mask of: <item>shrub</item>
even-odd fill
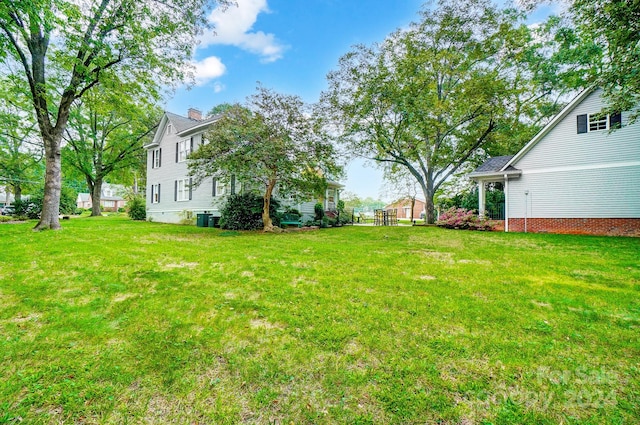
[[[221,229],[234,230],[257,230],[263,228],[262,214],[263,206],[263,197],[255,193],[248,192],[229,196],[226,203],[221,212],[220,225]],[[279,203],[272,198],[270,206],[270,215],[275,226],[279,224],[277,210]]]
[[[44,190],[42,189],[37,192],[31,194],[28,200],[23,200],[14,202],[16,210],[16,215],[25,216],[31,219],[37,219],[41,216],[44,194]],[[76,204],[77,192],[72,188],[64,185],[61,190],[59,214],[74,214],[77,206]]]
[[[144,197],[140,195],[131,195],[127,201],[127,212],[129,216],[132,220],[146,220],[146,201]]]
[[[323,205],[320,203],[316,203],[314,207],[314,211],[315,215],[314,220],[319,221],[321,221],[323,218],[325,214]]]
[[[435,222],[437,226],[448,228],[457,229],[484,230],[491,230],[495,224],[492,221],[480,218],[476,215],[474,210],[467,210],[463,208],[456,208],[454,207],[447,210],[441,214],[439,220]]]

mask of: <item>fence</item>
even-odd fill
[[[493,220],[504,220],[505,218],[505,205],[506,204],[502,203],[491,208],[487,208],[485,211],[485,216],[490,219]]]

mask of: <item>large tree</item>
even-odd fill
[[[314,119],[301,99],[297,96],[280,94],[260,86],[255,94],[249,97],[246,105],[234,105],[226,110],[223,116],[205,135],[205,143],[190,156],[189,166],[198,183],[208,176],[229,180],[234,175],[245,187],[256,188],[263,196],[263,223],[265,232],[274,230],[269,211],[271,197],[276,189],[280,195],[291,195],[298,198],[313,195],[326,188],[326,178],[335,176],[341,172],[340,167],[336,165],[334,148],[321,132],[322,126]]]
[[[339,136],[354,152],[382,163],[406,169],[420,185],[426,201],[426,221],[434,223],[434,195],[439,186],[470,160],[496,151],[518,149],[535,131],[533,117],[540,116],[549,105],[545,98],[551,91],[542,59],[530,30],[520,21],[521,16],[510,10],[498,10],[488,1],[474,0],[469,2],[440,2],[435,10],[424,9],[421,21],[393,34],[381,45],[359,46],[340,59],[339,69],[329,74],[329,90],[322,95],[325,109],[331,115]]]
[[[0,58],[9,70],[19,68],[23,83],[28,86],[41,137],[44,144],[46,169],[44,199],[41,217],[35,229],[60,228],[58,217],[61,185],[61,143],[72,104],[100,82],[105,75],[112,73],[124,81],[137,84],[151,96],[158,95],[157,90],[161,84],[174,82],[183,78],[200,29],[206,24],[205,9],[215,4],[214,0],[91,0],[79,2],[74,0],[1,0],[0,5]]]
[[[556,0],[564,6],[560,17],[552,16],[547,22],[546,28],[556,39],[554,53],[548,62],[556,67],[558,80],[570,87],[583,88],[597,86],[602,88],[609,104],[605,112],[622,111],[632,111],[631,120],[636,121],[639,116],[637,107],[640,102],[640,73],[637,68],[640,61],[640,1],[636,0],[608,1],[598,0]],[[548,0],[519,0],[519,4],[530,11],[543,4],[552,2]]]
[[[148,102],[131,98],[130,91],[126,90],[126,86],[110,84],[106,87],[95,87],[82,98],[76,101],[71,109],[68,125],[63,136],[67,144],[63,150],[65,161],[78,171],[86,181],[92,200],[92,216],[101,216],[100,203],[103,183],[108,176],[112,176],[119,171],[134,173],[139,163],[139,158],[143,151],[143,144],[149,137],[159,121],[162,111]]]
[[[12,90],[16,88],[9,79],[4,78],[0,80],[0,185],[6,186],[13,194],[16,200],[20,201],[24,189],[30,189],[37,185],[43,174],[43,170],[40,166],[43,154],[41,144],[36,129],[36,123],[30,110],[28,102],[23,92]]]

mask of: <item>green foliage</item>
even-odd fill
[[[344,212],[345,210],[345,204],[343,200],[341,199],[340,199],[337,204],[337,210],[340,214]]]
[[[322,220],[325,215],[325,213],[323,205],[320,203],[316,203],[314,206],[314,211],[315,217],[314,215],[314,220],[318,221]]]
[[[479,205],[478,194],[478,188],[476,184],[470,188],[462,191],[446,198],[444,197],[439,197],[438,202],[440,207],[447,209],[455,207],[456,208],[463,208],[467,210],[477,210]],[[485,192],[485,206],[487,210],[496,210],[504,206],[505,198],[502,183],[494,183],[489,186]]]
[[[31,219],[37,219],[41,216],[44,194],[44,190],[42,189],[31,194],[28,200],[18,201],[14,202],[16,210],[16,215],[25,216]],[[75,214],[77,203],[77,192],[69,186],[63,185],[61,190],[60,205],[60,214],[70,215]]]
[[[133,195],[127,198],[127,212],[129,216],[132,220],[146,220],[146,200],[144,196],[140,195]]]
[[[640,36],[640,6],[636,0],[626,1],[577,0],[571,2],[562,20],[552,16],[547,23],[546,30],[554,37],[553,54],[548,63],[557,70],[557,80],[571,88],[587,88],[595,86],[602,88],[609,105],[604,112],[632,111],[630,119],[633,123],[639,116],[637,107],[640,102],[640,75],[638,71]]]
[[[12,90],[25,92],[39,124],[40,136],[45,152],[45,187],[47,191],[41,219],[34,229],[59,228],[58,214],[60,201],[56,188],[61,186],[61,135],[65,133],[71,106],[93,89],[108,81],[122,95],[136,94],[138,98],[159,99],[163,88],[186,79],[193,50],[200,32],[207,24],[207,11],[217,3],[228,4],[227,0],[168,0],[160,3],[151,0],[123,1],[80,2],[73,0],[39,1],[2,2],[0,6],[0,52],[2,73],[11,76]]]
[[[256,230],[264,228],[262,215],[263,207],[263,197],[253,192],[247,192],[241,194],[231,195],[228,197],[226,203],[221,212],[220,225],[221,229],[236,230]],[[279,204],[273,197],[270,204],[270,216],[274,219],[278,216],[277,211]]]
[[[545,60],[541,44],[536,42],[530,29],[525,26],[523,17],[512,10],[501,10],[484,0],[474,0],[469,2],[440,1],[437,8],[424,9],[420,21],[391,35],[381,45],[359,46],[341,58],[339,69],[328,74],[329,88],[322,96],[323,109],[333,122],[340,140],[353,152],[402,171],[417,181],[426,200],[427,218],[431,224],[434,219],[433,198],[439,187],[466,164],[481,160],[483,154],[518,150],[537,129],[541,114],[550,101],[551,89],[539,75]]]
[[[100,185],[106,180],[130,181],[135,173],[144,174],[146,163],[146,153],[142,146],[150,140],[163,112],[145,98],[135,98],[140,95],[128,85],[121,82],[105,78],[99,87],[94,88],[85,94],[81,100],[75,102],[70,111],[67,131],[64,136],[66,142],[63,151],[65,174],[76,174],[78,179],[91,182],[91,186]],[[99,206],[99,199],[93,199],[93,204]],[[97,206],[94,212],[98,216]]]
[[[233,109],[233,105],[228,103],[223,103],[212,107],[212,109],[206,114],[209,116],[213,116],[222,114],[232,109]]]
[[[205,177],[213,175],[227,180],[234,174],[243,185],[258,189],[264,198],[263,209],[268,209],[268,200],[277,188],[280,195],[298,197],[306,197],[325,191],[327,184],[325,176],[333,177],[341,173],[341,168],[337,165],[334,147],[327,140],[315,115],[309,114],[309,109],[299,97],[279,94],[259,86],[257,93],[249,98],[246,106],[236,105],[226,109],[225,114],[205,135],[206,143],[190,156],[189,168],[198,185]],[[263,214],[265,229],[270,229],[269,214]]]

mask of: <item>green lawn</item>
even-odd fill
[[[640,239],[470,232],[426,227],[353,227],[281,234],[239,233],[212,229],[130,221],[122,217],[74,219],[63,223],[63,231],[32,233],[33,224],[0,224],[0,423],[65,423],[288,424],[292,423],[501,424],[624,424],[640,422]]]

